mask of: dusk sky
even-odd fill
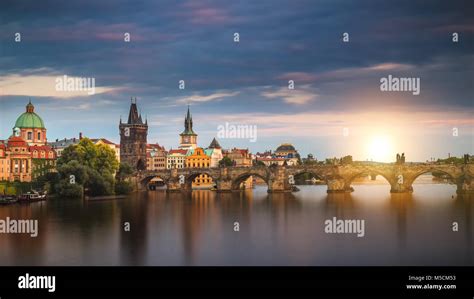
[[[16,118],[23,113],[30,97],[48,130],[48,140],[77,137],[80,132],[91,138],[103,137],[119,143],[118,126],[120,116],[126,121],[131,97],[137,97],[141,114],[149,120],[148,142],[174,148],[178,147],[187,105],[190,105],[199,146],[207,147],[217,132],[217,127],[226,123],[257,125],[257,142],[246,139],[218,139],[224,148],[237,147],[248,148],[253,152],[275,149],[280,143],[289,142],[304,156],[311,152],[318,159],[351,154],[357,160],[395,158],[395,154],[404,152],[410,162],[474,152],[474,21],[469,1],[315,1],[276,0],[258,1],[97,1],[4,1],[0,5],[0,139],[7,139],[11,134]],[[96,94],[88,95],[84,92],[57,92],[55,78],[63,76],[95,78]],[[381,92],[380,78],[390,76],[420,78],[420,95],[409,92]],[[382,144],[384,154],[374,153],[373,142]],[[185,90],[178,89],[178,80],[185,80]],[[288,80],[295,80],[295,90],[288,89]],[[349,33],[349,42],[343,42],[343,32]],[[453,32],[459,33],[459,42],[453,42]],[[15,33],[21,33],[21,42],[15,42]],[[130,33],[130,42],[124,42],[124,33]],[[234,42],[234,33],[240,33],[240,42]],[[457,128],[458,136],[453,136],[453,128]],[[344,128],[348,129],[348,136],[343,135]]]

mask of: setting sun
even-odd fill
[[[393,160],[393,145],[391,139],[387,136],[374,136],[370,141],[368,148],[368,158],[371,160],[381,162],[389,162]]]

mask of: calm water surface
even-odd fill
[[[57,199],[26,205],[0,206],[0,219],[39,219],[39,235],[35,239],[27,235],[0,234],[0,265],[474,265],[473,233],[474,198],[456,197],[454,185],[431,183],[431,178],[417,180],[413,194],[389,194],[390,185],[377,182],[353,185],[355,191],[350,194],[326,194],[326,186],[299,186],[302,191],[291,194],[267,194],[264,186],[241,193],[221,194],[210,191],[195,191],[190,194],[166,194],[163,190],[137,194],[124,199],[90,202]],[[365,220],[365,237],[360,238],[352,234],[325,234],[324,221],[332,218]],[[459,225],[459,232],[453,232],[452,226],[455,220]],[[124,222],[130,222],[130,232],[124,232]],[[239,222],[239,232],[234,231],[234,222]]]

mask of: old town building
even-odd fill
[[[244,149],[232,148],[234,149],[224,151],[223,155],[226,157],[230,158],[232,160],[234,164],[232,165],[237,166],[241,166],[248,167],[252,166],[252,157],[248,149]]]
[[[205,151],[208,156],[210,157],[210,167],[219,167],[219,162],[222,160],[223,156],[222,149],[220,145],[215,138],[214,138],[209,146]]]
[[[167,169],[178,168],[184,168],[186,164],[186,156],[188,151],[183,149],[170,149],[170,150],[167,155],[166,160],[166,167]]]
[[[274,153],[275,158],[281,158],[285,159],[286,165],[293,166],[291,165],[296,165],[299,163],[300,157],[299,153],[297,151],[293,145],[289,143],[284,143],[277,147],[277,148]]]
[[[147,170],[157,170],[166,169],[167,157],[167,153],[164,147],[159,145],[160,144],[148,144],[147,147]]]
[[[286,166],[284,165],[291,166],[298,165],[300,162],[300,156],[299,154],[292,144],[286,143],[279,145],[273,154],[271,151],[266,151],[263,153],[257,153],[255,157],[256,163],[260,162],[267,166],[277,165],[280,166]]]
[[[210,168],[211,158],[205,152],[203,148],[198,147],[188,152],[188,156],[186,158],[186,168]],[[205,188],[214,186],[211,178],[206,174],[201,174],[193,180],[192,187],[203,187]]]

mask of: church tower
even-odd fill
[[[122,123],[122,119],[120,119],[119,129],[120,131],[120,156],[121,162],[130,164],[134,170],[145,170],[147,163],[146,155],[147,139],[148,128],[147,119],[144,124],[141,115],[138,111],[136,97],[135,102],[131,99],[130,109],[127,123]]]
[[[179,148],[188,150],[191,149],[195,149],[197,146],[197,135],[193,130],[193,124],[192,117],[190,112],[189,105],[188,106],[187,115],[186,115],[184,123],[184,130],[180,135],[180,144]]]

